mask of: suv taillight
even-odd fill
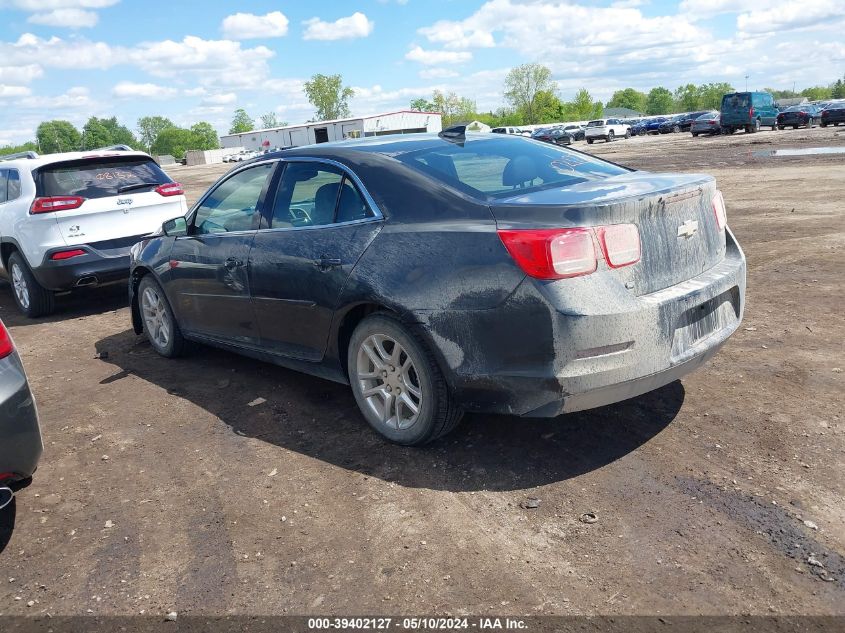
[[[724,200],[721,191],[717,190],[712,199],[712,204],[716,218],[717,226],[718,230],[721,231],[725,229],[727,221],[726,220],[726,210]]]
[[[0,321],[0,359],[7,357],[14,351],[14,347],[11,338],[2,321]]]
[[[30,214],[35,214],[48,213],[67,210],[77,209],[85,202],[85,198],[77,196],[55,196],[51,197],[39,197],[34,200],[30,209]]]
[[[617,268],[635,263],[640,260],[640,241],[637,226],[628,224],[594,227],[583,227],[564,229],[499,230],[498,234],[510,255],[526,274],[539,279],[561,279],[590,274],[596,271],[599,257],[606,259],[609,267]]]
[[[159,186],[153,190],[160,195],[166,197],[175,196],[184,194],[184,190],[181,184],[176,182],[166,183]]]

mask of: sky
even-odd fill
[[[133,131],[140,116],[162,115],[185,127],[204,119],[226,134],[235,108],[244,108],[255,118],[270,111],[291,124],[307,121],[315,112],[302,92],[302,84],[315,73],[340,74],[357,95],[349,102],[354,116],[405,109],[415,97],[429,97],[435,88],[475,100],[480,112],[503,106],[503,81],[510,67],[536,61],[549,67],[565,101],[582,86],[605,102],[617,88],[633,87],[644,91],[659,84],[672,89],[682,84],[726,81],[741,89],[806,87],[830,83],[845,73],[845,0],[570,0],[325,0],[316,3],[293,0],[223,2],[203,0],[0,0],[0,145],[32,140],[39,121],[60,118],[80,126],[91,116],[115,116]]]

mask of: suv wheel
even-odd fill
[[[672,132],[675,133],[680,133],[681,130],[680,126],[676,125],[674,127],[673,125]]]
[[[630,128],[626,130],[625,137],[627,139],[631,138],[632,134],[631,130]]]
[[[615,136],[613,130],[610,130],[608,133],[607,138],[607,142],[611,142],[613,141]]]
[[[42,287],[35,278],[21,254],[16,252],[9,257],[8,264],[10,279],[15,300],[20,311],[28,317],[33,318],[51,314],[55,308],[55,298],[53,292]]]
[[[439,367],[421,339],[409,331],[395,318],[386,314],[374,314],[363,320],[353,332],[347,354],[349,379],[353,393],[360,410],[371,427],[387,439],[400,445],[417,446],[429,442],[453,430],[464,414],[454,401]]]
[[[143,322],[144,332],[151,345],[160,355],[170,358],[180,356],[184,352],[185,343],[168,301],[162,288],[151,275],[145,275],[138,286],[138,299],[140,312]]]

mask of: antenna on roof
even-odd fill
[[[461,143],[466,140],[466,136],[467,124],[459,124],[447,128],[438,133],[438,136],[443,139],[450,142]]]
[[[34,151],[30,150],[28,151],[20,152],[2,156],[0,156],[0,161],[5,161],[24,158],[31,159],[39,158],[39,154]]]

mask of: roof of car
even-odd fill
[[[150,158],[149,154],[139,151],[107,151],[89,150],[91,151],[67,152],[40,155],[34,158],[17,158],[9,160],[3,160],[0,156],[0,167],[11,167],[24,168],[30,171],[48,164],[91,158],[106,157],[140,156]]]

